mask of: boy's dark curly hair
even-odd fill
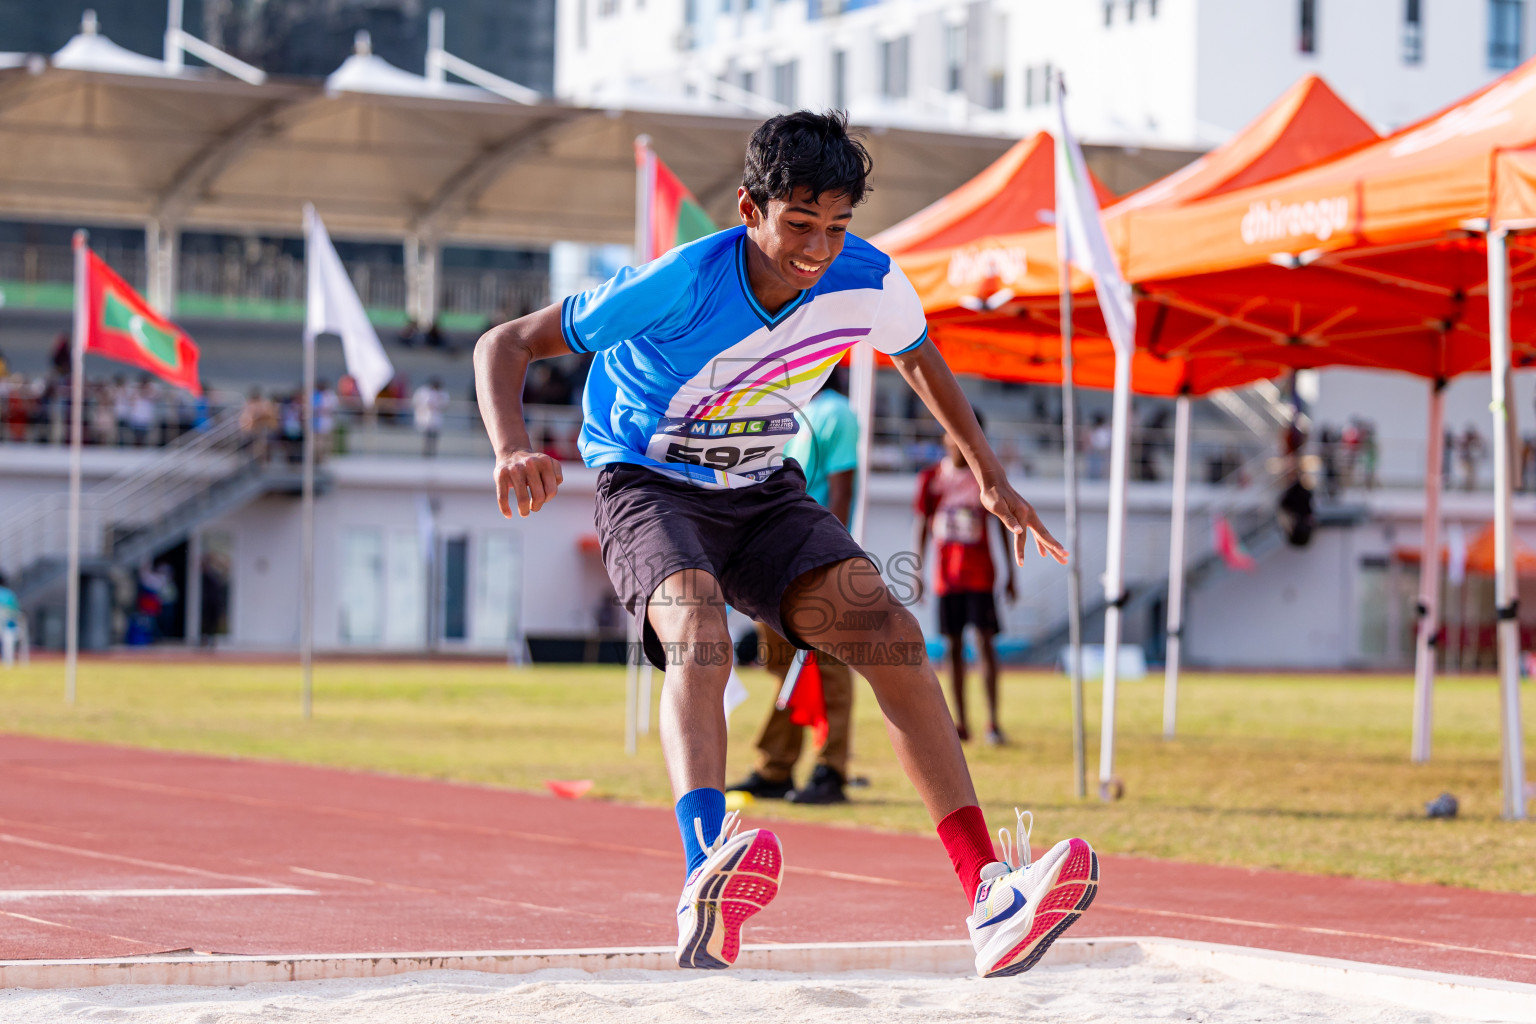
[[[820,113],[803,110],[770,118],[755,130],[747,147],[743,184],[758,209],[766,212],[769,199],[788,199],[797,188],[809,188],[814,200],[823,194],[844,195],[856,207],[870,191],[867,181],[873,163],[862,141],[849,131],[846,113],[835,111]]]

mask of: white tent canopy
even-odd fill
[[[331,95],[320,83],[269,80],[260,86],[191,71],[172,78],[52,67],[33,75],[23,68],[0,69],[0,217],[190,229],[299,234],[302,204],[314,201],[337,237],[430,238],[441,243],[516,245],[562,240],[628,244],[634,233],[634,137],[648,133],[656,149],[720,222],[731,222],[744,144],[757,119],[613,110],[345,91]],[[981,170],[1007,147],[1007,139],[890,129],[868,135],[875,162],[874,190],[857,218],[860,233],[871,234],[913,212]]]
[[[157,77],[174,77],[174,72],[169,70],[163,60],[149,57],[124,48],[98,33],[94,12],[88,11],[83,21],[81,32],[73,37],[50,59],[55,67],[68,70],[94,71],[103,73]]]

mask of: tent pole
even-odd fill
[[[631,755],[636,754],[637,740],[638,680],[640,669],[640,659],[644,658],[643,641],[637,631],[634,618],[630,616],[627,631],[628,641],[626,647],[625,736],[625,753]]]
[[[66,702],[72,706],[76,701],[80,605],[80,548],[84,379],[84,355],[89,318],[87,231],[76,230],[73,237],[75,264],[75,296],[71,353],[71,394],[68,529],[65,628],[66,650],[65,669]]]
[[[314,598],[314,489],[315,453],[314,418],[316,398],[315,337],[307,328],[304,334],[303,369],[303,392],[300,403],[302,422],[301,547],[300,631],[301,688],[301,707],[303,719],[312,718],[312,677]],[[306,204],[305,211],[306,262],[315,258],[311,248],[313,208]],[[317,298],[311,293],[307,301],[314,303]]]
[[[1074,786],[1078,799],[1086,797],[1086,759],[1085,722],[1082,665],[1081,580],[1079,539],[1075,391],[1073,361],[1073,298],[1070,286],[1070,267],[1065,248],[1065,233],[1059,233],[1061,289],[1060,300],[1062,331],[1062,410],[1067,546],[1071,555],[1068,566],[1068,623],[1069,629],[1068,662],[1073,718],[1073,744]]]
[[[1440,540],[1444,405],[1445,379],[1438,379],[1431,384],[1428,421],[1427,468],[1420,568],[1420,592],[1417,610],[1418,622],[1411,755],[1412,763],[1424,763],[1430,760],[1434,688],[1440,612],[1439,605],[1441,544]]]
[[[1177,398],[1167,618],[1167,647],[1165,659],[1164,739],[1174,739],[1176,732],[1178,679],[1180,670],[1183,615],[1183,595],[1185,579],[1185,547],[1187,520],[1188,475],[1191,420],[1190,398],[1186,394]]]
[[[1515,574],[1511,474],[1515,452],[1511,443],[1509,399],[1512,391],[1509,273],[1506,230],[1492,229],[1487,236],[1490,348],[1494,456],[1497,638],[1497,663],[1500,685],[1503,818],[1510,820],[1526,819],[1522,722],[1520,702],[1518,592]]]
[[[1106,600],[1102,713],[1100,744],[1100,799],[1114,799],[1114,738],[1119,651],[1122,627],[1122,608],[1126,597],[1123,584],[1127,473],[1130,432],[1132,354],[1116,348],[1112,413],[1112,437],[1106,566],[1104,578]]]

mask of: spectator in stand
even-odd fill
[[[66,377],[70,374],[72,367],[71,335],[67,332],[60,332],[57,336],[50,357],[50,364],[55,375],[61,377]]]
[[[418,388],[412,398],[415,428],[423,436],[423,457],[436,457],[445,409],[449,399],[440,379],[434,377],[425,385]]]
[[[1340,490],[1339,461],[1339,431],[1331,425],[1323,425],[1319,432],[1319,442],[1324,484],[1324,493],[1330,500],[1337,498]]]
[[[263,465],[268,459],[270,441],[276,433],[279,425],[277,409],[273,402],[265,397],[259,387],[252,387],[240,415],[240,428],[244,437],[245,446],[250,449],[254,458]]]
[[[113,411],[109,384],[99,382],[93,383],[87,382],[86,392],[85,419],[85,441],[92,444],[103,445],[114,443],[116,434],[116,424]]]
[[[414,349],[422,344],[423,338],[417,322],[413,319],[407,319],[397,338],[402,347]]]
[[[344,373],[338,380],[336,388],[336,393],[340,403],[339,417],[354,417],[360,413],[364,407],[361,395],[355,379],[352,375]]]
[[[439,321],[434,320],[424,335],[424,340],[427,347],[450,352],[454,350],[454,345],[451,339],[442,329]]]
[[[998,669],[994,638],[999,631],[994,591],[996,573],[987,532],[988,521],[995,522],[1001,535],[1007,570],[1005,593],[1010,605],[1016,598],[1013,574],[1013,538],[1000,519],[988,513],[982,503],[980,488],[958,444],[947,432],[944,437],[945,458],[919,475],[915,510],[919,518],[917,550],[921,559],[925,556],[930,535],[936,546],[932,584],[938,603],[939,630],[947,639],[957,731],[962,741],[969,740],[965,695],[964,629],[974,625],[988,708],[987,744],[1005,744],[998,717]]]
[[[335,439],[336,417],[340,404],[339,398],[327,379],[317,381],[314,399],[314,412],[316,432],[316,459],[322,459],[334,452]]]
[[[1112,445],[1112,430],[1104,413],[1094,413],[1088,439],[1087,466],[1087,478],[1092,479],[1105,479],[1108,475],[1109,458]]]
[[[133,389],[129,402],[128,421],[134,444],[141,447],[149,443],[151,433],[157,424],[158,414],[157,402],[158,392],[151,378],[146,374],[141,376],[138,386]]]
[[[289,463],[297,463],[303,461],[303,421],[300,390],[286,396],[282,401],[279,415],[280,419],[280,430]]]
[[[1448,487],[1453,485],[1453,475],[1458,443],[1456,435],[1452,429],[1448,428],[1444,431],[1442,454],[1442,483]]]
[[[123,375],[119,374],[113,377],[110,391],[113,411],[117,426],[116,443],[120,446],[128,444],[131,438],[130,414],[133,394],[132,389]]]
[[[1366,489],[1372,491],[1376,487],[1379,452],[1374,422],[1362,421],[1360,437],[1360,463]]]
[[[1458,449],[1463,468],[1464,477],[1463,490],[1470,492],[1476,489],[1479,466],[1485,452],[1485,444],[1484,440],[1473,424],[1469,423],[1460,441]]]

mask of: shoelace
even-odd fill
[[[733,838],[740,825],[740,816],[738,812],[732,811],[726,814],[722,822],[720,832],[712,843],[705,839],[701,819],[694,817],[693,824],[696,837],[701,848],[707,856],[711,855]]]
[[[1031,811],[1021,811],[1015,807],[1016,819],[1016,833],[1017,843],[1006,827],[1000,827],[997,832],[1003,854],[1003,861],[1011,871],[1029,867],[1032,861],[1029,838],[1032,831],[1033,816]],[[1026,827],[1026,817],[1029,821]]]

